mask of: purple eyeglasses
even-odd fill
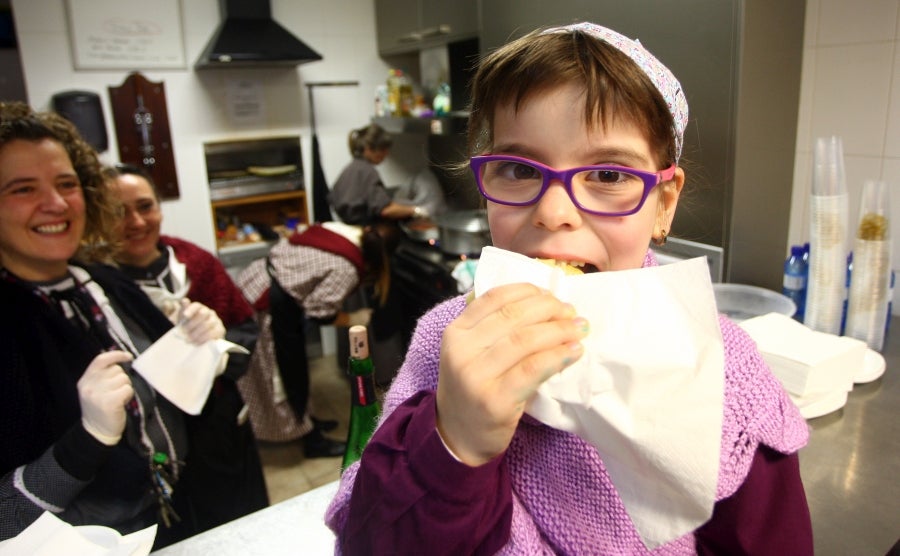
[[[594,165],[558,170],[527,158],[505,155],[483,155],[470,158],[470,165],[481,193],[489,201],[508,206],[527,206],[537,203],[555,179],[562,182],[571,200],[581,210],[597,216],[626,216],[638,212],[655,186],[674,177],[676,164],[658,172],[649,172],[616,165]]]

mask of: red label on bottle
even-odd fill
[[[362,376],[357,376],[356,379],[357,383],[356,388],[358,400],[357,401],[359,405],[367,405],[366,394],[365,382]]]
[[[353,405],[360,406],[368,406],[376,403],[374,379],[372,375],[359,375],[353,376],[352,401]]]

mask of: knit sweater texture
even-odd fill
[[[695,554],[695,544],[691,533],[651,551],[645,547],[626,512],[597,450],[576,435],[549,427],[526,415],[521,421],[506,454],[513,491],[513,514],[509,541],[500,553],[529,555],[559,552],[569,554]],[[758,446],[762,444],[784,454],[794,453],[807,443],[809,431],[805,421],[762,359],[752,339],[736,324],[724,316],[719,316],[725,351],[725,379],[721,450],[716,499],[721,500],[733,495],[746,478]],[[419,391],[436,390],[442,331],[466,308],[465,297],[461,296],[440,304],[420,319],[405,360],[386,397],[380,427],[399,405]],[[325,516],[332,529],[341,530],[346,526],[346,512],[359,462],[344,471],[339,490]],[[649,253],[644,266],[656,265]]]

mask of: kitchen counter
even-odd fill
[[[840,410],[809,421],[811,432],[809,444],[800,452],[801,471],[811,512],[817,556],[856,555],[884,556],[900,538],[900,317],[894,316],[883,352],[886,362],[885,375],[871,383],[858,385],[849,394],[847,404]]]
[[[900,386],[900,318],[894,317],[884,351],[886,370],[882,377],[868,384],[857,385],[849,395],[847,404],[836,412],[810,420],[811,435],[809,444],[800,453],[802,475],[811,511],[817,556],[832,556],[852,554],[856,556],[884,556],[900,537]],[[333,554],[334,535],[323,523],[324,511],[337,489],[337,482],[333,482],[156,552],[156,556],[192,556],[196,554],[234,555]]]
[[[192,556],[203,555],[226,556],[270,556],[302,554],[306,556],[327,555],[334,554],[334,534],[324,525],[324,512],[337,490],[338,480],[268,507],[155,552],[153,556]]]

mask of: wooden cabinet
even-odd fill
[[[451,2],[444,0],[375,0],[376,26],[379,54],[386,55],[407,53],[464,39],[477,37],[479,32],[478,0],[459,0]]]
[[[256,225],[261,224],[277,232],[290,219],[296,219],[298,223],[308,224],[306,194],[304,190],[291,191],[263,194],[237,198],[212,201],[211,205],[213,221],[216,226],[217,247],[221,253],[231,248],[244,248],[249,244],[258,243],[245,238],[238,239],[221,233],[219,229],[222,224],[234,225],[239,229],[241,225],[249,223]]]

